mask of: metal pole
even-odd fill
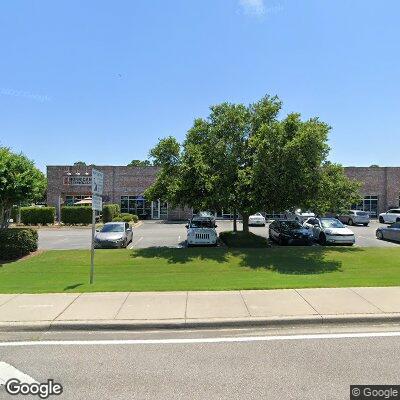
[[[95,211],[93,208],[92,213],[92,228],[91,247],[91,260],[90,279],[90,284],[93,284],[94,278],[94,248],[95,228]]]

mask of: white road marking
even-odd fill
[[[131,248],[132,248],[138,244],[143,238],[143,236],[141,237],[134,243],[133,243]]]
[[[9,380],[13,378],[18,380],[24,383],[39,383],[31,377],[25,374],[14,367],[4,362],[0,362],[0,386],[3,385]]]
[[[320,334],[286,335],[266,336],[244,337],[229,337],[213,338],[167,339],[109,340],[89,340],[41,341],[0,342],[0,347],[26,347],[31,346],[35,347],[46,346],[83,346],[106,345],[135,345],[158,344],[182,344],[225,343],[248,342],[288,341],[301,340],[315,340],[338,339],[371,338],[400,337],[400,332],[376,332],[354,333]]]

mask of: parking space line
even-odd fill
[[[143,238],[143,236],[139,238],[136,242],[131,244],[132,247],[130,247],[128,248],[132,248],[138,244]]]

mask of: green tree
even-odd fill
[[[0,229],[8,228],[8,221],[10,217],[12,206],[18,204],[26,204],[41,198],[46,188],[46,179],[43,173],[36,168],[33,162],[22,154],[16,154],[11,152],[8,148],[0,147]]]
[[[147,160],[133,160],[126,166],[141,167],[150,166],[152,165],[151,161]]]
[[[210,116],[206,119],[196,119],[192,128],[188,131],[182,147],[173,137],[162,139],[150,154],[161,168],[155,184],[148,190],[147,195],[152,198],[164,198],[175,205],[188,206],[201,209],[225,209],[237,212],[242,215],[244,231],[248,232],[248,219],[251,214],[260,210],[272,212],[297,207],[315,206],[319,209],[336,208],[356,197],[357,188],[344,174],[340,167],[326,162],[329,150],[327,143],[330,127],[316,118],[303,121],[300,114],[293,113],[281,120],[277,118],[281,109],[281,101],[276,97],[266,96],[259,101],[249,106],[238,104],[223,103],[210,108]],[[333,190],[335,182],[340,182],[342,197],[335,197]]]
[[[72,165],[77,166],[86,166],[87,164],[83,161],[77,161]]]

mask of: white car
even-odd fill
[[[266,221],[263,215],[259,212],[255,214],[249,216],[249,220],[248,224],[250,225],[265,226],[266,222]]]
[[[285,211],[284,215],[283,213],[284,219],[291,221],[297,221],[302,223],[303,222],[309,218],[314,217],[315,217],[315,214],[309,210],[303,212],[301,209],[297,209],[293,212],[289,211]]]
[[[381,223],[385,223],[392,224],[390,223],[400,222],[400,209],[391,209],[385,213],[383,213],[379,214],[379,222]]]
[[[217,227],[212,219],[208,217],[194,216],[189,222],[186,226],[187,230],[187,246],[207,245],[211,245],[216,246],[217,244],[218,236],[215,228]]]
[[[339,221],[338,219],[334,218],[317,218],[313,217],[308,219],[304,222],[303,226],[308,228],[312,230],[314,240],[318,241],[321,245],[332,244],[342,244],[353,245],[355,242],[355,236],[353,232]]]

